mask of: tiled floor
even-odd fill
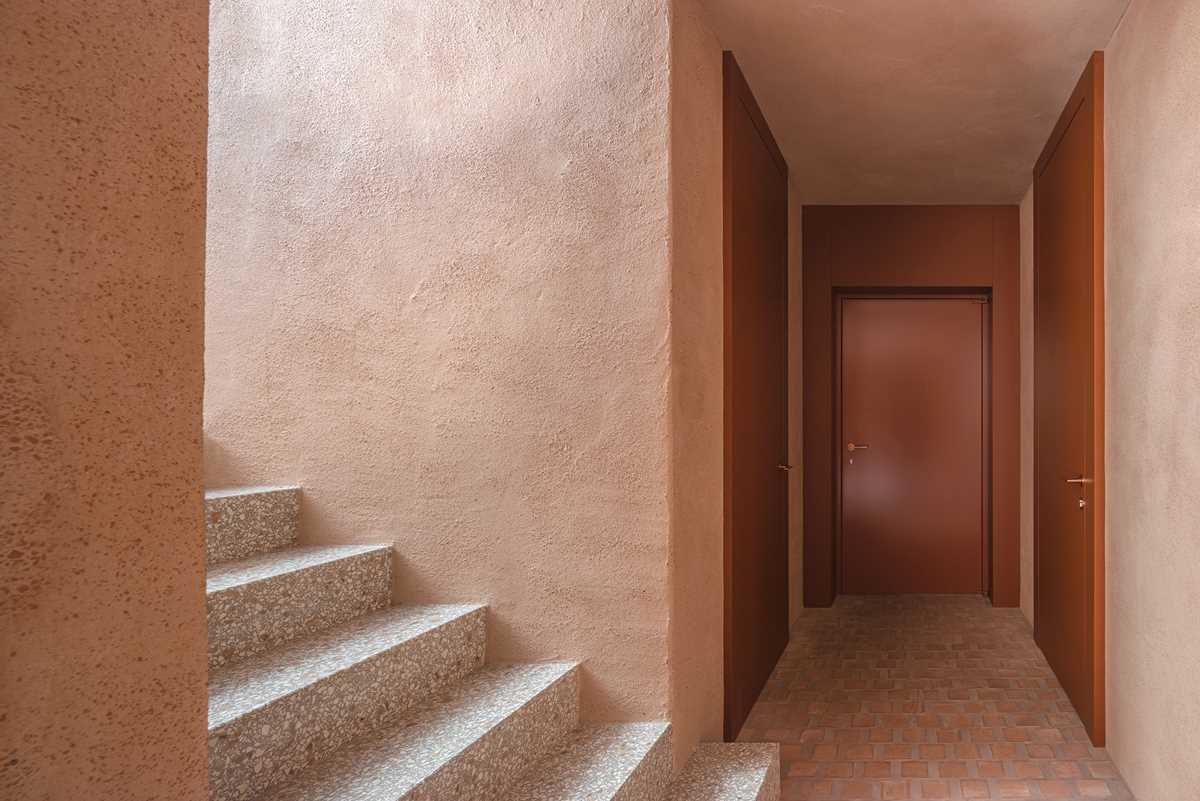
[[[1075,712],[1033,640],[1032,631],[1018,609],[994,609],[982,598],[970,596],[896,596],[888,597],[841,597],[833,608],[804,610],[788,647],[747,722],[740,740],[781,742],[783,801],[818,799],[867,799],[878,801],[909,799],[1107,799],[1129,801],[1133,799],[1103,749],[1093,749]]]

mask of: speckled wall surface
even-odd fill
[[[671,248],[672,260],[671,325],[672,451],[670,671],[671,679],[671,709],[676,767],[680,767],[698,740],[721,740],[723,733],[723,379],[723,230],[722,49],[696,0],[677,0],[672,4],[671,79]]]
[[[670,280],[668,199],[669,25],[666,0],[575,0],[553,4],[488,0],[388,4],[218,0],[212,4],[206,341],[205,460],[207,484],[294,483],[304,486],[302,539],[329,541],[397,541],[396,595],[400,600],[482,601],[490,606],[488,659],[584,658],[583,710],[592,719],[664,717],[668,709]]]
[[[205,638],[200,456],[207,22],[204,4],[3,0],[0,5],[0,103],[6,122],[0,129],[0,437],[0,648],[0,797],[16,799],[205,799]]]
[[[1196,797],[1200,781],[1200,528],[1200,227],[1200,5],[1195,0],[1135,0],[1106,52],[1107,264],[1106,274],[1107,400],[1108,748],[1139,801],[1173,801]]]

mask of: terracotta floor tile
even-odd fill
[[[1074,793],[1074,789],[1071,783],[1063,780],[1044,780],[1037,783],[1038,788],[1042,798],[1047,799],[1070,799]]]
[[[967,799],[974,801],[981,799],[991,799],[990,787],[986,781],[978,780],[967,780],[960,783],[960,793],[963,799]]]
[[[945,759],[948,754],[948,749],[946,745],[942,744],[924,745],[919,746],[918,752],[921,759],[926,760],[938,760]]]
[[[1085,798],[1109,798],[1112,794],[1108,786],[1107,782],[1101,780],[1087,779],[1081,779],[1076,782],[1080,795]]]
[[[915,758],[915,746],[904,744],[890,744],[882,747],[879,753],[880,758],[888,760],[909,760]]]
[[[948,782],[936,781],[923,781],[919,783],[920,787],[920,798],[940,801],[946,799],[950,799],[950,790]]]
[[[1031,630],[1018,609],[993,609],[984,599],[967,596],[840,597],[832,608],[803,610],[792,633],[792,639],[747,722],[740,740],[774,739],[782,744],[782,801],[944,801],[1040,800],[1133,799],[1102,749],[1092,749],[1077,715],[1032,638]]]
[[[997,792],[997,796],[1002,799],[1025,799],[1033,797],[1032,789],[1028,782],[1015,780],[1003,780],[995,782],[995,788]]]

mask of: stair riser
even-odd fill
[[[317,683],[211,731],[209,737],[210,800],[217,801],[246,801],[354,738],[398,718],[409,709],[483,665],[485,642],[485,611],[480,609]]]
[[[444,801],[448,799],[474,799],[481,801],[498,798],[530,768],[579,725],[579,695],[578,670],[571,670],[565,676],[466,748],[440,770],[407,793],[399,796],[396,801]]]
[[[764,780],[755,801],[779,801],[781,795],[780,772],[780,766],[777,758],[772,764]]]
[[[286,547],[295,543],[298,532],[300,490],[296,488],[281,488],[241,494],[205,498],[205,521],[206,560],[209,565],[236,560]]]
[[[207,597],[208,643],[210,670],[288,642],[298,637],[318,632],[388,605],[391,593],[391,551],[381,549],[211,593]]]
[[[612,801],[661,801],[667,791],[671,778],[671,752],[670,737],[664,736],[657,741],[643,760],[616,794],[612,796]]]
[[[694,750],[685,768],[671,785],[663,801],[777,801],[780,797],[780,768],[779,747],[778,743],[701,743]]]

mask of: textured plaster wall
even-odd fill
[[[205,468],[208,485],[293,482],[303,485],[306,540],[397,542],[396,596],[403,600],[476,600],[490,603],[488,656],[492,659],[585,659],[584,714],[590,719],[660,718],[668,714],[671,314],[668,117],[670,34],[667,0],[574,0],[552,4],[485,0],[415,3],[214,0],[211,7],[209,205],[206,324]]]
[[[1034,484],[1033,462],[1034,458],[1034,414],[1033,391],[1034,380],[1033,345],[1034,323],[1034,248],[1033,231],[1034,220],[1033,189],[1031,185],[1020,204],[1020,477],[1020,609],[1032,626],[1034,613],[1034,542],[1033,538],[1034,524],[1033,502]]]
[[[802,220],[802,202],[796,185],[789,179],[788,194],[788,460],[793,467],[789,475],[788,502],[789,582],[789,621],[795,622],[803,607],[803,385]]]
[[[1107,238],[1106,298],[1107,372],[1107,470],[1108,748],[1139,801],[1172,801],[1196,797],[1200,782],[1200,540],[1200,358],[1200,77],[1200,4],[1192,0],[1135,0],[1106,52]]]
[[[680,767],[697,741],[721,740],[723,716],[723,364],[722,49],[695,0],[675,0],[671,14],[670,149],[670,205],[672,277],[671,306],[671,392],[672,448],[670,676],[675,762]]]
[[[206,673],[200,454],[207,22],[204,4],[1,0],[0,9],[0,103],[6,122],[0,129],[0,464],[0,794],[5,799],[206,799]]]

